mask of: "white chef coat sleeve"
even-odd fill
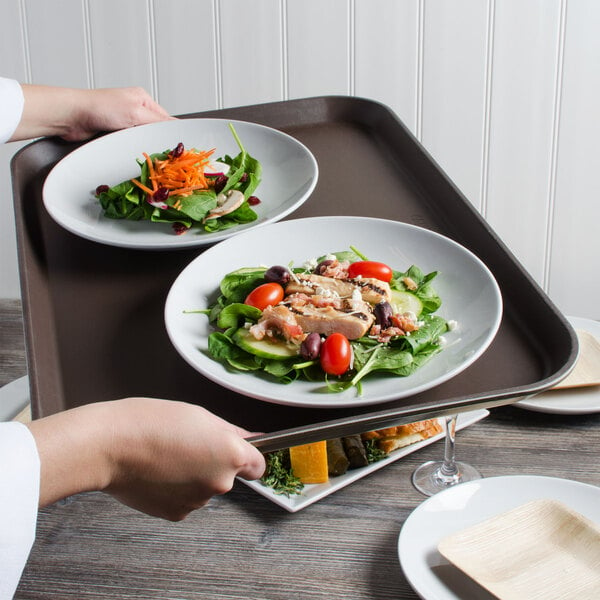
[[[2,422],[0,426],[0,600],[9,599],[13,597],[35,538],[39,496],[40,474],[40,461],[35,441],[27,426],[18,422]]]
[[[21,119],[24,105],[24,95],[20,84],[16,80],[0,77],[0,143],[4,143],[9,140],[15,131]]]

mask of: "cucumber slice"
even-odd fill
[[[394,312],[394,314],[399,313],[411,312],[418,316],[420,315],[423,309],[423,305],[420,299],[414,294],[405,291],[391,290],[391,299],[390,303]]]
[[[298,346],[284,342],[285,341],[276,342],[264,339],[262,340],[256,340],[245,328],[239,328],[233,336],[233,341],[242,349],[250,353],[263,358],[275,360],[283,360],[292,358],[298,355],[299,350]]]

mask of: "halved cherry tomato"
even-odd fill
[[[358,262],[351,263],[348,269],[349,277],[353,278],[359,276],[366,278],[374,278],[388,283],[392,278],[393,274],[392,269],[384,263],[373,261],[356,261]]]
[[[249,293],[244,302],[246,304],[257,308],[260,310],[264,310],[269,306],[274,306],[282,300],[284,296],[284,289],[280,284],[273,282],[260,285]]]
[[[352,357],[352,349],[349,341],[346,336],[340,333],[333,333],[326,338],[321,347],[320,354],[320,363],[322,368],[327,374],[334,375],[342,375],[347,371],[350,365]]]

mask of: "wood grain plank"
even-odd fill
[[[25,347],[23,324],[23,318],[20,300],[12,299],[0,299],[0,340],[2,340],[0,346],[0,387],[20,377],[24,376],[27,372],[26,366]]]

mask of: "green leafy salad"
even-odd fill
[[[261,164],[246,151],[232,124],[229,125],[240,151],[235,157],[227,156],[213,160],[214,149],[199,151],[194,148],[186,149],[181,142],[173,148],[154,154],[143,153],[143,159],[136,159],[140,172],[138,177],[129,179],[111,187],[105,184],[97,187],[96,195],[106,217],[114,219],[143,220],[173,224],[175,234],[181,234],[193,227],[206,232],[214,232],[257,220],[257,214],[252,207],[260,203],[260,199],[253,195],[261,180]]]
[[[442,349],[442,334],[449,329],[447,321],[434,313],[441,307],[441,299],[431,284],[438,272],[426,274],[414,265],[404,271],[397,271],[383,263],[369,260],[355,248],[308,261],[303,267],[281,266],[241,268],[225,275],[220,284],[220,296],[205,312],[215,329],[208,337],[208,351],[212,358],[238,371],[259,373],[285,385],[299,379],[324,382],[330,392],[339,392],[355,386],[360,394],[362,379],[372,374],[407,377]]]

